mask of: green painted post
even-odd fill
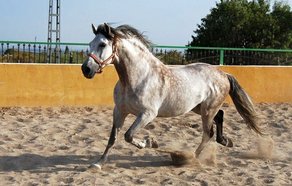
[[[222,49],[220,49],[220,65],[224,65],[224,50]]]

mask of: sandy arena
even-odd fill
[[[124,141],[123,135],[133,121],[133,116],[128,117],[119,137],[115,147],[111,152],[108,163],[99,171],[88,170],[87,167],[97,159],[103,152],[107,143],[112,124],[112,109],[108,108],[86,107],[78,108],[72,107],[26,108],[22,107],[0,108],[0,185],[109,185],[255,185],[292,185],[292,104],[267,104],[263,103],[255,105],[262,119],[262,127],[265,127],[265,132],[270,132],[271,138],[261,139],[249,130],[233,106],[224,106],[225,115],[224,126],[224,134],[231,138],[234,144],[234,148],[227,148],[215,143],[215,138],[211,141],[202,153],[199,159],[185,166],[178,167],[173,165],[169,154],[152,149],[138,149]],[[160,150],[175,150],[194,151],[200,143],[202,133],[200,115],[189,113],[183,116],[171,118],[157,118],[144,129],[137,133],[137,137],[150,136],[157,140]]]

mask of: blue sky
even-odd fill
[[[191,36],[196,28],[196,24],[200,24],[201,18],[205,17],[216,4],[217,0],[102,0],[61,0],[61,42],[89,42],[93,37],[91,30],[91,23],[98,24],[105,22],[115,22],[114,27],[123,24],[130,24],[145,34],[153,43],[163,45],[184,45],[191,41]],[[0,40],[19,40],[34,41],[36,37],[38,41],[47,41],[48,9],[48,0],[0,0],[0,10]],[[287,1],[292,5],[292,0]]]

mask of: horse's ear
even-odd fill
[[[106,23],[104,23],[105,28],[106,32],[108,35],[109,36],[112,38],[114,37],[114,35],[112,31],[112,28]]]
[[[97,33],[97,28],[93,23],[92,25],[92,29],[94,34],[96,35]]]

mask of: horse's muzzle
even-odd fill
[[[81,69],[83,73],[84,76],[89,79],[93,78],[95,74],[95,71],[91,70],[87,65],[87,63],[83,63],[81,67]]]

